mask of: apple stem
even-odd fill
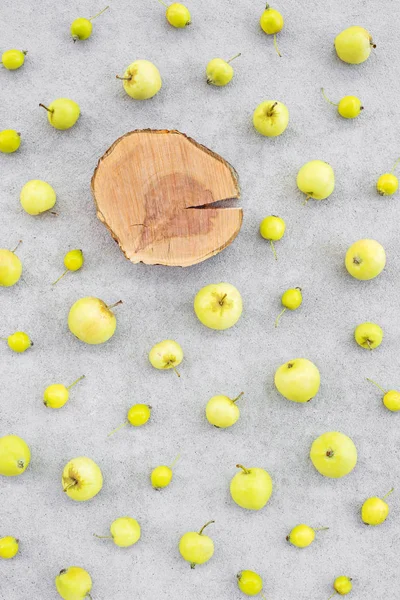
[[[95,534],[93,534],[95,538],[96,536],[99,539],[112,539],[112,536],[102,536]]]
[[[130,81],[133,78],[131,77],[122,77],[118,75],[116,75],[116,77],[117,79]]]
[[[212,520],[208,522],[201,528],[200,532],[199,530],[199,535],[203,535],[202,534],[205,528],[211,524],[216,523],[214,522],[216,521]]]
[[[85,378],[85,375],[83,375],[81,376],[77,379],[70,385],[67,387],[68,390],[75,386],[78,382]]]
[[[394,488],[391,489],[391,490],[384,495],[382,499],[384,499],[394,492]]]
[[[237,58],[241,56],[241,53],[239,53],[237,54],[225,62],[229,63],[228,64],[230,63]]]
[[[159,0],[160,3],[167,8],[168,8],[168,6],[163,0]]]
[[[174,365],[173,366],[173,361],[171,361],[168,363],[167,364],[171,365],[171,366],[176,374],[179,378],[181,377],[180,373]]]
[[[336,591],[327,599],[330,600],[335,596],[336,596],[337,592]]]
[[[311,195],[307,195],[303,203],[303,206],[306,205],[311,197]]]
[[[373,350],[372,345],[371,347],[371,342],[368,338],[366,341],[366,342],[368,346],[369,350]]]
[[[385,394],[386,392],[386,390],[385,390],[378,384],[373,380],[369,378],[366,378],[366,380],[371,382],[372,383],[377,387]]]
[[[280,319],[284,313],[287,309],[286,307],[285,307],[278,316],[275,321],[275,327],[278,327]]]
[[[107,6],[105,8],[98,13],[92,17],[89,18],[89,21],[91,21],[96,18],[102,14],[111,7]]]
[[[171,464],[169,468],[172,469],[177,463],[181,458],[181,456],[179,453],[177,456]]]
[[[124,427],[130,423],[127,421],[126,421],[120,425],[109,433],[107,437],[109,437]]]
[[[271,117],[272,116],[274,112],[274,108],[277,106],[278,102],[277,101],[273,103],[271,107],[266,110],[266,115],[267,117]]]
[[[27,50],[23,50],[22,52],[25,56],[29,53],[28,52]]]
[[[92,597],[90,593],[87,593],[86,596],[89,600],[92,600]]]
[[[54,109],[50,109],[43,104],[41,103],[40,102],[39,107],[45,108],[44,109],[47,111],[51,113],[54,113]]]
[[[321,527],[317,528],[312,529],[316,532],[320,531],[327,530],[330,528],[328,527]]]
[[[393,168],[391,172],[391,174],[392,174],[400,161],[400,158],[398,158],[394,164]]]
[[[236,468],[241,468],[245,474],[250,474],[250,470],[246,468],[242,465],[237,463]]]
[[[275,258],[276,261],[278,259],[274,244],[272,240],[270,240],[270,244],[273,254]]]
[[[330,100],[326,95],[324,89],[325,88],[321,88],[321,92],[325,100],[330,104],[334,106],[338,106],[338,103],[335,103]]]
[[[219,303],[222,307],[223,306],[225,298],[227,297],[227,296],[226,292],[221,298],[219,301]]]
[[[22,240],[19,240],[19,241],[16,246],[16,247],[10,252],[15,253],[18,248],[22,242]]]
[[[66,269],[62,275],[56,280],[52,283],[52,285],[56,285],[68,272],[68,269]]]
[[[241,392],[236,398],[232,399],[232,402],[235,403],[244,395],[244,392]]]
[[[282,56],[279,50],[277,43],[277,36],[275,32],[273,39],[274,46],[277,53],[279,57],[283,57]]]
[[[111,309],[123,303],[122,299],[121,301],[120,299],[119,301],[111,305],[107,306],[108,309]]]

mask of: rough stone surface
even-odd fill
[[[354,579],[353,599],[398,598],[399,510],[399,417],[382,407],[380,393],[364,379],[369,375],[388,388],[400,387],[398,345],[400,330],[397,283],[400,277],[399,198],[381,199],[373,189],[378,176],[390,170],[399,153],[399,42],[392,25],[400,20],[400,6],[391,0],[376,3],[344,0],[275,3],[285,16],[285,29],[278,37],[282,59],[257,24],[264,2],[188,1],[194,24],[185,31],[171,29],[157,0],[115,0],[107,13],[95,21],[92,39],[73,45],[68,32],[73,18],[91,15],[104,7],[95,1],[2,0],[2,50],[13,47],[30,50],[24,67],[17,72],[0,71],[1,128],[13,127],[22,132],[23,143],[18,154],[0,156],[1,247],[13,247],[20,238],[24,282],[0,292],[1,336],[20,329],[29,332],[36,345],[20,356],[2,346],[0,434],[17,433],[31,445],[32,463],[24,476],[0,480],[0,531],[21,539],[21,554],[0,564],[0,597],[5,600],[55,600],[54,575],[69,565],[82,565],[93,575],[93,600],[241,599],[234,576],[245,567],[263,575],[267,600],[318,600],[329,597],[334,576],[346,574]],[[177,128],[224,156],[237,169],[241,181],[244,224],[238,239],[218,256],[190,269],[135,266],[126,260],[96,216],[89,183],[97,160],[115,139],[133,128]],[[67,313],[75,299],[94,294],[109,303],[124,299],[117,310],[118,330],[112,341],[100,347],[84,346],[67,331]],[[236,285],[243,295],[244,315],[236,327],[225,332],[208,331],[194,318],[192,300],[200,286],[223,280]],[[348,434],[358,446],[359,461],[354,473],[341,480],[325,480],[313,468],[307,454],[314,438],[331,429]],[[323,383],[316,399],[303,406],[285,401],[273,388],[273,372],[282,362],[302,355],[317,363]],[[229,484],[237,462],[267,468],[275,482],[270,503],[259,513],[245,512],[230,501]],[[102,467],[105,483],[100,495],[86,504],[74,503],[62,493],[60,481],[63,464],[80,454],[90,456]],[[371,282],[358,282],[346,274],[343,257],[348,246],[364,236],[379,240],[387,249],[387,267],[381,276]],[[153,100],[140,103],[128,97],[114,76],[136,58],[148,58],[159,67],[165,85]],[[294,181],[301,164],[315,158],[326,160],[335,168],[337,186],[329,200],[304,206]],[[378,47],[366,64],[354,67],[339,62],[332,47],[335,34],[356,23],[372,31]],[[211,517],[217,522],[208,529],[216,544],[211,563],[191,571],[178,554],[178,539],[185,531],[197,530]],[[289,107],[291,119],[286,133],[278,139],[264,139],[252,130],[251,115],[259,101],[279,98]],[[46,180],[56,189],[58,217],[50,214],[34,218],[19,210],[19,190],[32,177]],[[204,406],[215,393],[234,395],[244,389],[241,420],[229,431],[217,431],[205,421]],[[180,342],[185,352],[181,378],[151,369],[146,354],[154,343],[169,336]],[[64,133],[52,129],[38,104],[66,95],[79,103],[83,114],[76,127]],[[94,539],[92,533],[106,534],[112,519],[126,514],[137,518],[142,526],[142,540],[132,549],[118,549],[110,542]],[[380,528],[368,528],[360,521],[359,507],[369,495],[382,495],[394,486],[390,517]],[[216,56],[228,58],[239,51],[233,82],[223,90],[206,85],[204,71],[208,60]],[[87,379],[72,391],[70,403],[60,411],[47,410],[41,402],[44,387],[56,381],[68,384],[84,372]],[[258,233],[259,221],[268,214],[278,214],[288,222],[285,238],[277,244],[278,263]],[[369,319],[380,324],[386,333],[382,346],[372,353],[362,349],[353,342],[354,326]],[[107,433],[124,420],[128,407],[138,401],[153,405],[152,422],[138,430],[126,428],[108,440]],[[356,121],[345,121],[321,98],[320,87],[335,101],[347,94],[359,95],[366,111]],[[301,522],[329,528],[304,552],[289,546],[284,539],[292,527]],[[273,327],[284,289],[301,285],[305,302],[299,311],[284,315],[278,330]],[[171,488],[156,493],[149,485],[151,467],[170,463],[181,453]],[[64,252],[81,247],[87,259],[83,271],[66,276],[54,289],[50,284],[62,272]]]

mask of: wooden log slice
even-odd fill
[[[215,202],[240,197],[237,175],[233,168],[221,157],[178,131],[154,130],[137,130],[124,135],[115,142],[99,161],[92,179],[92,190],[97,208],[98,218],[106,225],[128,259],[134,263],[159,264],[173,266],[189,266],[200,262],[218,253],[231,243],[238,233],[242,223],[242,209],[210,206]]]

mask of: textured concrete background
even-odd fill
[[[399,417],[382,407],[379,391],[365,381],[367,375],[390,387],[400,386],[399,355],[398,283],[400,275],[399,196],[382,200],[373,189],[378,175],[390,170],[399,153],[399,40],[393,25],[400,17],[400,5],[392,0],[277,2],[287,21],[278,41],[283,57],[277,57],[271,40],[258,27],[263,1],[188,0],[194,24],[185,31],[171,29],[157,0],[114,0],[110,10],[96,21],[90,41],[73,44],[68,31],[73,18],[93,15],[105,5],[96,1],[3,0],[1,4],[1,51],[13,47],[30,50],[24,67],[15,72],[0,71],[0,128],[15,127],[24,139],[19,153],[0,156],[1,247],[13,247],[20,238],[25,283],[0,291],[1,336],[20,329],[30,333],[35,348],[19,356],[2,347],[0,435],[15,433],[26,439],[32,450],[32,464],[24,476],[0,480],[0,531],[22,540],[18,558],[0,563],[0,597],[5,600],[56,599],[53,578],[63,566],[81,565],[92,573],[94,600],[240,599],[234,575],[242,568],[254,569],[264,577],[266,600],[317,600],[329,597],[334,576],[346,574],[354,578],[353,599],[398,599],[399,493],[390,496],[391,516],[380,528],[367,528],[360,522],[359,507],[369,495],[382,495],[394,485],[399,492]],[[237,240],[219,256],[187,270],[131,265],[96,218],[89,182],[97,160],[117,137],[134,128],[178,128],[222,155],[235,166],[241,179],[244,226]],[[118,331],[109,343],[95,348],[80,343],[67,330],[67,313],[74,300],[86,295],[98,296],[108,303],[124,299],[117,311]],[[245,313],[235,329],[219,333],[205,329],[193,316],[192,299],[202,285],[223,280],[236,285],[242,293]],[[338,481],[321,478],[307,458],[312,439],[331,429],[351,435],[359,451],[359,463],[351,475]],[[273,372],[282,362],[300,356],[313,360],[321,370],[322,386],[315,400],[304,406],[284,401],[273,388]],[[274,478],[274,493],[266,509],[257,513],[243,511],[230,500],[229,483],[237,462],[266,468]],[[103,468],[104,488],[92,502],[74,503],[61,492],[61,469],[69,459],[83,454],[92,458]],[[387,266],[380,278],[364,283],[350,278],[343,267],[346,247],[363,236],[377,239],[387,248]],[[300,165],[314,157],[328,161],[335,167],[337,188],[329,200],[304,206],[294,181]],[[136,58],[148,58],[159,67],[165,85],[153,100],[139,103],[126,96],[115,76]],[[378,47],[367,63],[354,67],[340,63],[333,51],[334,35],[354,23],[372,30]],[[282,100],[290,109],[291,123],[283,136],[269,141],[252,131],[251,115],[258,102],[272,98]],[[217,522],[208,530],[215,543],[215,555],[209,563],[192,571],[178,554],[178,539],[186,531],[197,530],[211,517]],[[34,218],[20,211],[19,191],[32,177],[46,180],[56,189],[58,217],[48,214]],[[241,419],[231,430],[217,431],[206,423],[203,407],[216,392],[232,395],[245,390]],[[152,344],[170,336],[180,342],[185,352],[180,381],[173,373],[153,370],[146,357]],[[81,104],[82,117],[74,128],[64,133],[52,129],[38,105],[66,95]],[[110,542],[93,539],[92,532],[106,533],[113,518],[127,514],[140,520],[143,540],[130,549],[119,549]],[[206,86],[204,72],[208,60],[216,56],[228,58],[240,50],[233,83],[223,90]],[[40,401],[44,387],[56,381],[68,384],[83,373],[88,377],[72,392],[70,403],[60,411],[47,410]],[[259,221],[268,214],[278,214],[287,221],[287,236],[276,245],[280,261],[274,262],[268,244],[258,236]],[[127,409],[135,402],[150,402],[154,408],[151,423],[137,430],[127,428],[107,440],[107,432],[124,420]],[[334,101],[349,93],[360,96],[366,109],[356,122],[342,120],[320,95],[321,85]],[[353,327],[366,320],[378,322],[386,333],[382,346],[370,354],[353,342]],[[308,550],[300,551],[286,544],[285,535],[299,522],[329,527]],[[299,311],[284,316],[277,331],[272,327],[284,289],[299,285],[303,288],[304,303]],[[148,478],[152,466],[170,462],[181,452],[172,485],[162,492],[153,492]],[[62,272],[64,252],[81,247],[87,259],[83,271],[67,276],[53,289],[50,284]]]

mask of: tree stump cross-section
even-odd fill
[[[205,260],[221,251],[233,241],[240,229],[243,217],[242,208],[211,206],[216,202],[241,197],[236,172],[223,158],[178,131],[156,130],[135,130],[118,139],[100,159],[92,178],[92,190],[96,205],[98,218],[105,224],[127,258],[134,263],[158,264],[172,266],[190,266]]]

